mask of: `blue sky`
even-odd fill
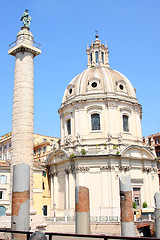
[[[149,135],[160,131],[159,93],[160,79],[160,13],[160,0],[83,0],[79,1],[67,0],[61,0],[57,1],[51,0],[6,0],[4,1],[0,0],[1,20],[0,57],[1,56],[0,68],[1,74],[0,80],[1,84],[0,91],[0,103],[1,108],[0,123],[0,136],[5,134],[12,130],[12,109],[14,78],[14,67],[15,61],[14,57],[8,55],[8,45],[16,40],[16,36],[22,25],[20,18],[26,8],[29,12],[32,18],[30,29],[34,36],[34,40],[42,45],[42,54],[34,59],[34,132],[37,133],[50,136],[60,137],[60,121],[58,112],[65,89],[74,76],[86,69],[87,65],[87,60],[86,49],[87,43],[91,44],[91,40],[95,40],[95,30],[99,30],[99,37],[102,43],[107,42],[110,53],[109,54],[110,67],[117,70],[126,75],[136,89],[136,94],[143,111],[142,124],[142,132],[143,136]]]

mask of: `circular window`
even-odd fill
[[[124,88],[124,87],[121,83],[119,86],[120,90],[123,90]]]
[[[94,82],[91,84],[93,88],[97,87],[97,83],[95,82]]]
[[[71,94],[72,93],[72,89],[73,88],[69,89],[69,93]]]

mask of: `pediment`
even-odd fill
[[[37,163],[34,162],[33,165],[33,171],[43,171],[45,169]]]
[[[121,152],[121,156],[124,157],[137,158],[142,159],[155,160],[155,156],[154,155],[149,149],[142,146],[137,146],[131,145],[127,147]]]
[[[68,159],[69,157],[65,150],[61,149],[57,149],[59,150],[52,152],[49,156],[47,160],[47,165],[50,165],[62,162]]]

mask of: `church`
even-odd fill
[[[42,141],[33,146],[33,117],[33,58],[40,54],[40,50],[33,46],[33,36],[29,31],[28,26],[23,26],[17,36],[16,45],[9,50],[10,55],[16,56],[15,69],[15,80],[19,93],[14,95],[13,108],[14,112],[12,122],[12,143],[1,141],[4,146],[0,146],[0,151],[3,157],[7,154],[6,151],[12,147],[11,169],[9,165],[3,165],[0,169],[3,173],[2,177],[2,183],[9,178],[9,173],[12,172],[12,166],[24,162],[29,164],[31,173],[30,184],[31,223],[35,215],[39,220],[44,215],[47,222],[47,231],[62,231],[62,225],[64,232],[74,232],[75,208],[75,186],[84,186],[89,189],[90,201],[90,220],[95,226],[93,233],[119,234],[120,218],[120,200],[119,179],[123,174],[131,174],[132,196],[134,205],[139,209],[143,208],[143,203],[146,202],[148,208],[154,210],[154,195],[159,189],[158,173],[154,142],[153,138],[142,140],[141,120],[142,116],[142,108],[136,97],[136,91],[126,76],[119,72],[110,68],[109,61],[109,52],[106,44],[101,43],[97,34],[94,41],[87,49],[87,54],[88,60],[87,69],[73,78],[65,90],[60,109],[58,111],[60,116],[61,140],[43,136],[41,135]],[[0,205],[8,211],[8,219],[10,214],[9,198],[11,198],[9,187],[10,181],[6,182],[8,187],[4,192],[4,185],[1,191],[1,199]],[[7,168],[8,177],[4,177],[4,167]],[[40,157],[43,149],[43,165]],[[23,83],[23,95],[21,91],[21,80]],[[11,134],[7,137],[7,141],[11,140]],[[26,100],[24,95],[29,98],[30,104]],[[7,197],[7,202],[6,208],[4,200]],[[26,115],[28,118],[28,126],[26,123]],[[23,111],[18,110],[21,105]],[[103,229],[96,226],[103,225]],[[46,147],[50,151],[46,153]],[[29,145],[30,153],[27,151]],[[108,231],[105,226],[109,226]],[[19,159],[16,157],[18,152]],[[40,139],[40,135],[36,137]],[[28,116],[26,113],[27,108]]]
[[[75,214],[75,186],[84,186],[89,188],[90,200],[90,216],[92,221],[119,222],[120,216],[119,177],[124,174],[131,174],[132,193],[133,201],[138,208],[142,208],[145,201],[148,207],[154,208],[154,195],[159,189],[156,157],[154,147],[154,141],[150,146],[146,138],[145,145],[142,140],[141,122],[142,114],[142,108],[136,97],[136,91],[127,77],[121,73],[110,68],[109,61],[109,53],[107,45],[102,44],[96,33],[95,40],[87,49],[87,54],[88,60],[87,69],[72,79],[65,90],[60,109],[58,111],[60,116],[61,126],[61,140],[59,149],[54,148],[49,155],[46,163],[50,180],[51,205],[49,211],[49,215],[59,218],[67,217],[68,220],[74,220]]]

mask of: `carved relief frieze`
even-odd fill
[[[77,107],[79,107],[76,109],[79,109],[83,110],[84,108],[84,103],[80,103]],[[76,107],[76,106],[75,105],[75,107]]]
[[[115,170],[115,167],[113,166],[100,166],[100,171],[104,172],[107,171]]]
[[[151,170],[151,167],[143,167],[142,170],[143,172],[147,172],[147,173],[151,172],[152,168]]]
[[[132,168],[129,166],[119,166],[119,170],[122,171],[128,171]]]
[[[78,167],[77,169],[76,167],[76,172],[79,172],[84,173],[89,171],[90,169],[90,167]]]
[[[152,168],[152,172],[153,171],[156,173],[158,173],[158,169],[156,168]]]
[[[141,113],[141,111],[139,107],[134,107],[136,108],[133,108],[134,113]]]
[[[61,153],[59,154],[54,156],[54,162],[59,162],[68,158],[66,155],[67,154]]]
[[[108,108],[115,109],[117,109],[118,105],[118,103],[116,102],[108,102]]]

